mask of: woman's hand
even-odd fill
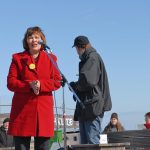
[[[34,80],[36,81],[33,81],[29,83],[31,87],[32,88],[34,93],[37,95],[39,95],[40,87],[40,81],[38,80]]]

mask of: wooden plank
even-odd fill
[[[7,147],[3,148],[0,148],[0,150],[15,150],[15,148],[13,147]]]
[[[85,144],[71,145],[71,147],[75,150],[125,150],[125,146],[126,147],[130,145],[130,143],[112,143],[108,144]]]
[[[2,147],[4,148],[0,148],[0,150],[15,150],[15,147]],[[30,144],[30,150],[34,150],[34,143],[32,141]]]

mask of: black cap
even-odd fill
[[[72,48],[76,46],[79,47],[77,46],[81,47],[80,46],[89,44],[89,40],[88,39],[86,36],[79,36],[77,37],[76,37],[74,41],[74,46],[73,44]]]
[[[112,118],[116,118],[118,121],[118,114],[116,113],[112,113],[111,118],[112,120]]]
[[[9,122],[10,119],[9,118],[5,118],[3,122],[3,124],[7,122]]]

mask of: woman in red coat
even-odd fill
[[[23,41],[23,46],[25,51],[13,55],[13,56],[8,75],[7,80],[7,86],[9,90],[15,92],[12,101],[12,106],[10,116],[10,123],[8,133],[15,137],[15,150],[30,150],[30,144],[31,136],[35,137],[34,143],[35,145],[35,150],[49,150],[49,140],[54,134],[54,119],[53,104],[53,100],[52,91],[56,90],[61,87],[60,80],[61,82],[61,77],[57,69],[50,60],[48,56],[44,50],[43,51],[43,46],[39,44],[39,39],[46,43],[46,38],[42,31],[39,27],[32,27],[27,29]],[[51,54],[51,55],[56,63],[56,56]]]

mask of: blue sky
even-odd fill
[[[150,99],[150,58],[150,0],[106,0],[81,0],[65,0],[59,1],[45,0],[41,1],[33,0],[28,0],[24,1],[16,0],[10,1],[6,0],[1,2],[0,9],[0,48],[1,52],[0,57],[0,104],[11,104],[12,93],[7,90],[6,85],[6,80],[11,59],[12,54],[18,52],[23,51],[22,40],[25,32],[28,27],[35,26],[40,26],[43,30],[47,38],[47,43],[58,57],[58,64],[60,69],[69,81],[77,80],[78,66],[79,59],[74,48],[72,48],[74,38],[79,35],[84,35],[88,36],[91,43],[101,55],[104,61],[108,75],[113,106],[112,112],[107,113],[116,112],[120,113],[131,112],[141,112],[142,116],[143,116],[145,112],[149,111]],[[66,85],[65,90],[65,97],[66,107],[74,108],[75,104],[72,99],[72,95]],[[62,107],[62,88],[56,94],[57,105]],[[9,111],[9,108],[5,109],[0,107],[0,112],[5,112]]]

